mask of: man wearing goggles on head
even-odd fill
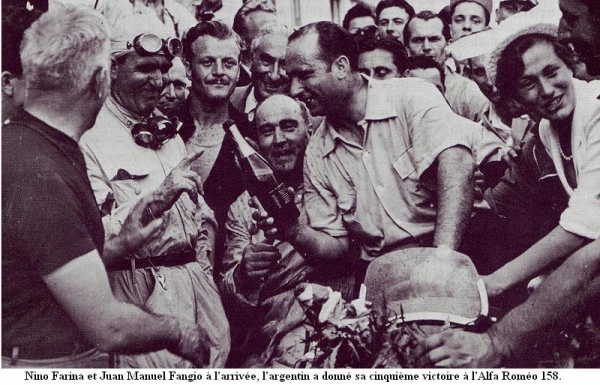
[[[104,261],[115,296],[120,300],[142,306],[153,313],[170,315],[199,324],[220,344],[211,346],[205,341],[210,350],[209,367],[223,366],[229,351],[229,328],[216,287],[212,279],[209,259],[213,251],[215,226],[214,215],[204,201],[202,194],[202,179],[189,167],[202,153],[196,152],[187,156],[184,144],[177,133],[177,125],[163,116],[156,108],[174,57],[181,53],[182,46],[179,40],[170,36],[158,19],[150,15],[137,14],[123,18],[114,26],[111,44],[111,92],[100,112],[93,128],[82,137],[80,145],[85,158],[89,178],[101,211],[106,238],[113,237],[135,204],[143,197],[153,201],[142,217],[142,222],[160,218],[163,224],[142,246],[127,253]],[[135,356],[119,355],[115,364],[119,367],[189,367],[193,364],[164,351]]]

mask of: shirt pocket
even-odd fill
[[[141,196],[146,192],[149,181],[150,171],[148,170],[132,168],[127,169],[123,167],[118,169],[111,179],[112,190],[113,190],[117,206],[131,200]]]
[[[400,177],[405,180],[416,171],[416,169],[413,163],[410,155],[409,150],[405,150],[393,163],[393,167]]]

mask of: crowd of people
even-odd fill
[[[417,11],[405,0],[381,0],[374,9],[360,1],[347,12],[341,25],[325,20],[293,28],[279,23],[275,0],[243,0],[231,27],[211,14],[219,1],[103,0],[87,6],[40,0],[2,2],[2,367],[112,367],[135,368],[241,367],[295,367],[306,352],[307,321],[294,290],[307,281],[329,287],[348,301],[358,297],[366,276],[376,281],[375,268],[383,260],[405,266],[407,253],[442,247],[466,255],[483,281],[495,322],[476,332],[455,326],[424,339],[414,353],[422,365],[441,367],[492,367],[528,365],[526,350],[540,338],[569,324],[584,323],[600,329],[600,80],[600,3],[593,0],[500,0],[492,28],[493,0],[450,0],[442,12]],[[288,218],[266,210],[249,192],[236,141],[223,127],[232,122],[258,153],[268,161],[278,181],[293,191],[299,218]],[[442,280],[441,266],[429,266],[429,274]],[[396,285],[402,285],[408,274],[398,274]],[[600,354],[591,365],[600,368]]]

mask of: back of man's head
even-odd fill
[[[426,70],[435,69],[438,74],[439,72],[439,78],[441,83],[439,88],[437,83],[432,81],[438,88],[442,94],[444,94],[445,86],[445,73],[444,69],[437,61],[432,58],[427,56],[420,55],[418,56],[414,56],[409,58],[407,64],[406,77],[423,77],[410,72],[417,70]]]
[[[316,33],[319,52],[318,58],[330,66],[341,56],[347,57],[352,71],[358,71],[358,47],[355,38],[344,28],[334,23],[326,21],[322,21],[306,25],[293,32],[288,39],[290,43],[311,33]]]
[[[27,81],[28,87],[40,90],[81,90],[88,86],[94,73],[100,69],[110,69],[110,33],[106,19],[92,9],[80,6],[55,4],[49,11],[44,14],[25,32],[21,48],[21,60],[23,67],[23,73]]]
[[[375,10],[376,20],[379,20],[380,15],[383,10],[387,8],[394,7],[398,7],[405,10],[409,18],[413,17],[415,14],[415,10],[407,1],[403,0],[383,0],[378,3]]]
[[[219,21],[213,20],[198,23],[198,24],[189,30],[183,40],[183,53],[187,61],[192,61],[194,54],[192,47],[195,41],[199,38],[205,36],[210,36],[220,40],[235,39],[241,50],[242,46],[242,42],[240,36],[231,28],[227,25]]]
[[[427,21],[435,19],[440,19],[442,26],[442,34],[447,41],[449,41],[451,37],[450,27],[449,26],[440,15],[428,10],[425,10],[418,13],[409,19],[403,32],[403,40],[405,45],[408,45],[411,35],[410,25],[413,20],[418,19],[422,20]]]
[[[363,17],[371,17],[375,20],[372,10],[366,5],[362,3],[358,3],[353,7],[349,9],[344,18],[342,24],[343,28],[348,30],[351,21],[356,18]]]

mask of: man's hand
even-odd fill
[[[438,367],[465,368],[486,368],[499,367],[501,364],[502,357],[490,336],[486,333],[480,333],[466,332],[462,330],[453,329],[449,329],[429,337],[421,342],[419,349],[422,353],[420,359],[422,366],[427,367],[433,366]]]
[[[496,275],[492,274],[485,276],[481,276],[485,286],[488,298],[492,299],[497,297],[501,295],[506,289],[502,284],[502,280],[498,279]]]
[[[177,346],[173,349],[168,349],[173,353],[178,355],[194,363],[194,366],[200,368],[206,367],[209,363],[210,357],[210,348],[213,347],[218,346],[218,341],[204,330],[200,325],[182,325],[181,328],[180,337]]]
[[[102,258],[109,265],[114,258],[122,259],[134,251],[158,230],[162,224],[162,218],[152,219],[148,222],[144,222],[142,218],[145,214],[150,206],[153,202],[151,196],[146,196],[139,200],[133,207],[123,224],[119,233],[111,237],[106,241]]]
[[[242,259],[239,266],[236,269],[234,273],[234,277],[242,286],[249,285],[255,285],[260,279],[265,277],[273,267],[277,266],[281,258],[281,254],[277,247],[267,243],[250,244],[244,248]]]
[[[151,210],[151,215],[155,217],[159,217],[166,211],[170,209],[179,198],[183,192],[187,192],[190,198],[194,203],[198,204],[198,194],[203,194],[203,185],[200,176],[195,172],[190,169],[191,164],[205,152],[202,150],[190,154],[177,165],[169,174],[164,181],[152,195],[154,200]]]

